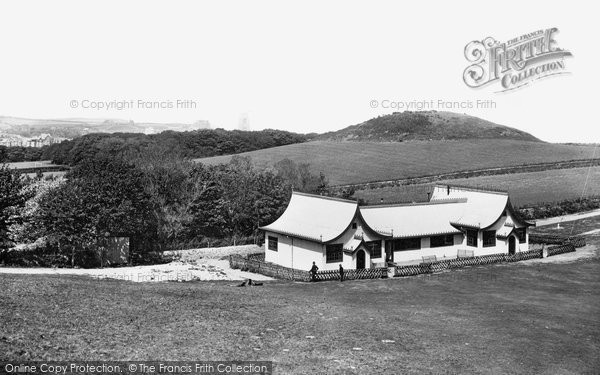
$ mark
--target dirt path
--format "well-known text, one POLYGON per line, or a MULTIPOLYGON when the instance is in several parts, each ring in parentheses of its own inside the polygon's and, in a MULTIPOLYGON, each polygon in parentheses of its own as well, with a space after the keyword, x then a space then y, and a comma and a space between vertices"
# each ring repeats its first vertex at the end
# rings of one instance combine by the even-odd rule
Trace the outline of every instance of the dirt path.
POLYGON ((137 266, 96 269, 62 268, 24 268, 0 267, 0 273, 17 274, 39 274, 62 275, 79 275, 88 276, 99 279, 110 278, 138 282, 190 281, 236 280, 244 280, 249 278, 253 280, 271 280, 271 278, 263 275, 245 272, 235 269, 231 269, 227 260, 208 259, 194 263, 175 262, 159 265, 137 266))
POLYGON ((230 269, 228 259, 221 259, 231 254, 239 254, 244 255, 261 251, 259 247, 252 245, 243 246, 186 250, 169 252, 173 255, 178 255, 179 260, 167 264, 94 269, 68 268, 24 268, 0 267, 0 273, 23 274, 83 275, 99 279, 110 278, 138 282, 187 281, 232 280, 243 280, 247 279, 258 280, 271 280, 272 278, 258 274, 246 272, 236 269, 230 269))
POLYGON ((592 211, 561 216, 549 218, 544 219, 536 220, 536 225, 537 227, 550 225, 559 223, 572 221, 600 215, 600 209, 592 211))

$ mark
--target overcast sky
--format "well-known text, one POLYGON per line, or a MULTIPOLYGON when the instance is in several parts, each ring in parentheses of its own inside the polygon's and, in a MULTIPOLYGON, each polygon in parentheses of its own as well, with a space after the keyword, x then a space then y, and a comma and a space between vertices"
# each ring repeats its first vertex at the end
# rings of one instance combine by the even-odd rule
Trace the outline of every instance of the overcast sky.
POLYGON ((7 1, 0 3, 0 115, 37 118, 116 118, 144 122, 190 122, 207 119, 214 127, 235 128, 245 113, 252 129, 275 128, 299 132, 321 132, 337 129, 394 111, 390 108, 371 108, 371 100, 400 102, 439 100, 460 102, 482 100, 494 100, 496 109, 453 109, 524 130, 544 140, 556 142, 599 142, 600 132, 596 113, 599 87, 597 13, 593 2, 505 1, 492 3, 445 1, 434 2, 266 1, 144 1, 7 1), (514 92, 496 93, 498 86, 479 89, 468 88, 461 77, 468 64, 463 54, 466 43, 491 36, 503 42, 531 31, 555 27, 561 31, 555 38, 561 48, 570 50, 575 56, 564 61, 571 74, 546 78, 514 92), (135 101, 135 109, 101 110, 80 107, 84 101, 135 101), (193 100, 197 108, 138 109, 138 100, 171 102, 193 100))

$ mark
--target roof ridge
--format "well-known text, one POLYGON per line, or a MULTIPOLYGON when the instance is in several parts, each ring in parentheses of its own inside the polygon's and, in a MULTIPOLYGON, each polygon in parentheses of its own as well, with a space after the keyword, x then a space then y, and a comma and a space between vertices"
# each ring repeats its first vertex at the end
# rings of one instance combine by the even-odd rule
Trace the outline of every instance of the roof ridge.
POLYGON ((326 196, 315 194, 306 193, 297 191, 292 191, 292 195, 300 195, 310 197, 323 199, 337 201, 345 203, 350 203, 355 204, 359 203, 355 200, 352 200, 335 197, 326 196))
POLYGON ((468 201, 468 198, 447 198, 443 199, 438 199, 432 200, 425 202, 401 203, 391 204, 367 205, 361 205, 360 208, 367 208, 365 209, 374 208, 398 207, 417 206, 422 206, 443 204, 458 203, 464 203, 468 201))

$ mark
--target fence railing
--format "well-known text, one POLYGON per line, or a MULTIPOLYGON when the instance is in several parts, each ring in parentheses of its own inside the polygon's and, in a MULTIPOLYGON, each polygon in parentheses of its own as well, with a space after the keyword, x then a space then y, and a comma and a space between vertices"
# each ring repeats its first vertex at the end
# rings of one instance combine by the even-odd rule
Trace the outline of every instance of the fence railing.
POLYGON ((476 256, 468 258, 459 258, 428 263, 422 263, 418 265, 396 266, 394 276, 412 276, 420 274, 425 274, 439 272, 450 269, 460 268, 470 266, 485 265, 506 262, 512 262, 537 258, 542 258, 542 249, 539 250, 534 250, 512 254, 495 254, 480 256, 476 256))
MULTIPOLYGON (((343 271, 345 280, 366 279, 375 279, 380 278, 387 277, 387 268, 372 268, 370 269, 348 269, 343 271)), ((327 270, 325 271, 317 271, 316 276, 316 281, 340 280, 341 276, 339 270, 327 270)))
POLYGON ((239 255, 230 255, 229 259, 230 267, 233 269, 240 269, 242 270, 261 274, 279 279, 298 281, 310 281, 311 277, 310 272, 301 270, 294 269, 254 259, 245 258, 239 255))
POLYGON ((576 251, 575 248, 576 246, 570 243, 571 244, 565 244, 557 246, 552 246, 547 248, 547 255, 550 256, 576 251))
POLYGON ((552 235, 549 234, 529 234, 529 243, 550 244, 560 245, 565 244, 573 244, 577 248, 582 247, 586 245, 586 241, 585 237, 579 236, 552 235))

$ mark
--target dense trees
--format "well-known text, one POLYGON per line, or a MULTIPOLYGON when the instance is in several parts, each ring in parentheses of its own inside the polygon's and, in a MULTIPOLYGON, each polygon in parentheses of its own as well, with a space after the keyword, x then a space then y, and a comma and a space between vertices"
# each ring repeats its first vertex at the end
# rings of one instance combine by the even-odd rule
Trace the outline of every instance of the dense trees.
POLYGON ((287 158, 277 162, 274 166, 278 175, 288 182, 293 189, 298 191, 309 192, 324 193, 328 185, 328 181, 322 173, 318 176, 312 174, 310 170, 310 163, 301 163, 297 164, 293 161, 287 158))
POLYGON ((0 259, 6 250, 12 246, 11 229, 12 225, 17 224, 20 220, 19 210, 24 207, 29 195, 24 191, 25 183, 18 172, 10 169, 5 165, 0 165, 0 259))
POLYGON ((94 263, 98 241, 105 236, 125 236, 131 238, 132 252, 148 250, 144 248, 155 238, 157 224, 153 211, 154 203, 151 197, 144 189, 142 172, 130 163, 118 158, 99 157, 95 159, 82 162, 67 175, 67 181, 47 193, 31 219, 38 231, 38 236, 45 238, 45 246, 56 250, 60 254, 70 254, 70 263, 74 264, 76 255, 84 259, 86 263, 94 263))
POLYGON ((81 158, 64 179, 51 180, 35 178, 28 181, 16 178, 10 180, 20 182, 12 188, 12 197, 21 197, 11 205, 22 207, 21 216, 23 223, 7 223, 26 249, 23 254, 32 255, 33 265, 98 266, 100 257, 100 242, 109 235, 130 237, 130 251, 138 260, 146 258, 157 250, 236 244, 262 241, 258 228, 275 220, 285 208, 293 189, 311 192, 323 192, 327 185, 325 177, 311 174, 308 163, 298 165, 288 160, 278 163, 276 168, 265 170, 255 168, 250 158, 234 156, 228 164, 210 165, 195 163, 184 157, 179 150, 165 146, 148 145, 135 149, 129 149, 112 155, 105 146, 101 151, 81 158))
POLYGON ((30 147, 14 146, 0 146, 0 163, 20 162, 25 161, 35 161, 42 160, 41 157, 43 152, 41 148, 30 147))
POLYGON ((197 193, 190 205, 190 209, 193 219, 189 226, 191 235, 196 239, 205 238, 227 238, 231 241, 256 236, 258 227, 274 221, 288 202, 291 194, 291 187, 289 183, 272 171, 259 171, 254 168, 249 158, 235 157, 227 165, 207 166, 199 165, 195 172, 199 176, 204 176, 199 181, 197 193))
POLYGON ((149 147, 179 150, 181 156, 188 158, 196 158, 237 153, 307 141, 307 136, 278 130, 248 131, 228 131, 221 129, 212 130, 205 129, 194 131, 184 132, 166 131, 159 134, 148 135, 137 133, 91 134, 42 148, 41 159, 52 159, 55 163, 62 164, 75 165, 86 158, 92 158, 98 155, 121 155, 133 152, 139 152, 149 147))

